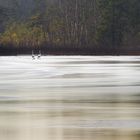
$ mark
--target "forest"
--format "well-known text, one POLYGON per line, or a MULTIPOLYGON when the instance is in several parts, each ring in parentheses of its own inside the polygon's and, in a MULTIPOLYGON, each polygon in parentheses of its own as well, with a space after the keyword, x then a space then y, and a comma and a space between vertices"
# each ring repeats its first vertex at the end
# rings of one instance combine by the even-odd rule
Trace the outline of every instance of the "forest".
POLYGON ((41 50, 45 54, 55 54, 72 55, 76 54, 89 55, 104 55, 108 54, 115 55, 125 54, 134 55, 140 55, 140 0, 13 0, 7 0, 5 3, 5 0, 0 0, 0 55, 9 55, 26 54, 30 54, 32 50, 36 51, 41 50))

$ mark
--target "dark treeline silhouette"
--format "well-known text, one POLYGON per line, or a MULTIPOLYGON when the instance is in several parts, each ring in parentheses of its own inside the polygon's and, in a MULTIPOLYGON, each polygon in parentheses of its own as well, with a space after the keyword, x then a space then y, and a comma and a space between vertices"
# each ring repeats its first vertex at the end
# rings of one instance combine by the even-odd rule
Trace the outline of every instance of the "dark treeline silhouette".
POLYGON ((132 54, 130 55, 140 54, 140 1, 138 0, 72 0, 13 0, 15 1, 9 0, 10 6, 3 3, 5 2, 0 2, 0 55, 30 54, 32 50, 41 50, 46 54, 84 54, 82 55, 91 54, 97 54, 101 55, 110 54, 116 55, 123 54, 132 54))

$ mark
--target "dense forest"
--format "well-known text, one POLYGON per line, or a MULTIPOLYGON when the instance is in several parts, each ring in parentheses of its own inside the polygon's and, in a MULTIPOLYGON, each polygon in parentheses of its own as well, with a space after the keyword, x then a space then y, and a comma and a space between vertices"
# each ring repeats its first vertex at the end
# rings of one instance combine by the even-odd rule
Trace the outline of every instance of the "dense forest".
POLYGON ((0 0, 0 55, 26 54, 31 53, 31 49, 36 51, 41 50, 45 53, 56 54, 130 54, 134 55, 136 54, 140 54, 140 0, 13 0, 0 0))

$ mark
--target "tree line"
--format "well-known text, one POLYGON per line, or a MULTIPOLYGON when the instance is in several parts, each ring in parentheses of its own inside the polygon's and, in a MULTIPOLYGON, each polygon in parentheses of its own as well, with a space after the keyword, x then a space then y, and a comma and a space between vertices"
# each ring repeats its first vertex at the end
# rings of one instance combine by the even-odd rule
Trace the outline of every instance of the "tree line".
POLYGON ((27 9, 23 5, 18 2, 21 0, 15 0, 13 4, 15 8, 11 9, 0 7, 0 46, 18 48, 22 49, 26 48, 35 49, 41 49, 59 52, 61 50, 62 52, 69 51, 92 52, 96 53, 101 52, 117 52, 121 50, 140 50, 140 0, 76 0, 35 0, 27 9))

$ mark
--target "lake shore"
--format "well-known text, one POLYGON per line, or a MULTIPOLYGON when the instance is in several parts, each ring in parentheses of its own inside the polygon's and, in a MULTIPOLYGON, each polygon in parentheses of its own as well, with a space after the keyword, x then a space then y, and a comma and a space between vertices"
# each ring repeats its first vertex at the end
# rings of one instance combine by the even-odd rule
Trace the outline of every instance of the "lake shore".
POLYGON ((122 55, 129 56, 139 56, 140 54, 140 49, 132 50, 133 49, 128 50, 122 49, 113 49, 103 50, 97 49, 97 50, 92 48, 88 49, 84 48, 80 49, 81 48, 71 48, 73 49, 67 48, 56 48, 58 49, 54 48, 34 48, 36 49, 32 48, 9 48, 11 49, 7 48, 4 48, 0 47, 0 56, 9 56, 26 55, 31 55, 32 53, 32 49, 34 52, 34 54, 38 54, 41 49, 42 56, 43 55, 55 55, 59 56, 64 55, 65 57, 65 55, 69 56, 70 55, 75 56, 73 55, 89 56, 87 55, 92 56, 92 55, 99 56, 124 56, 122 55))

